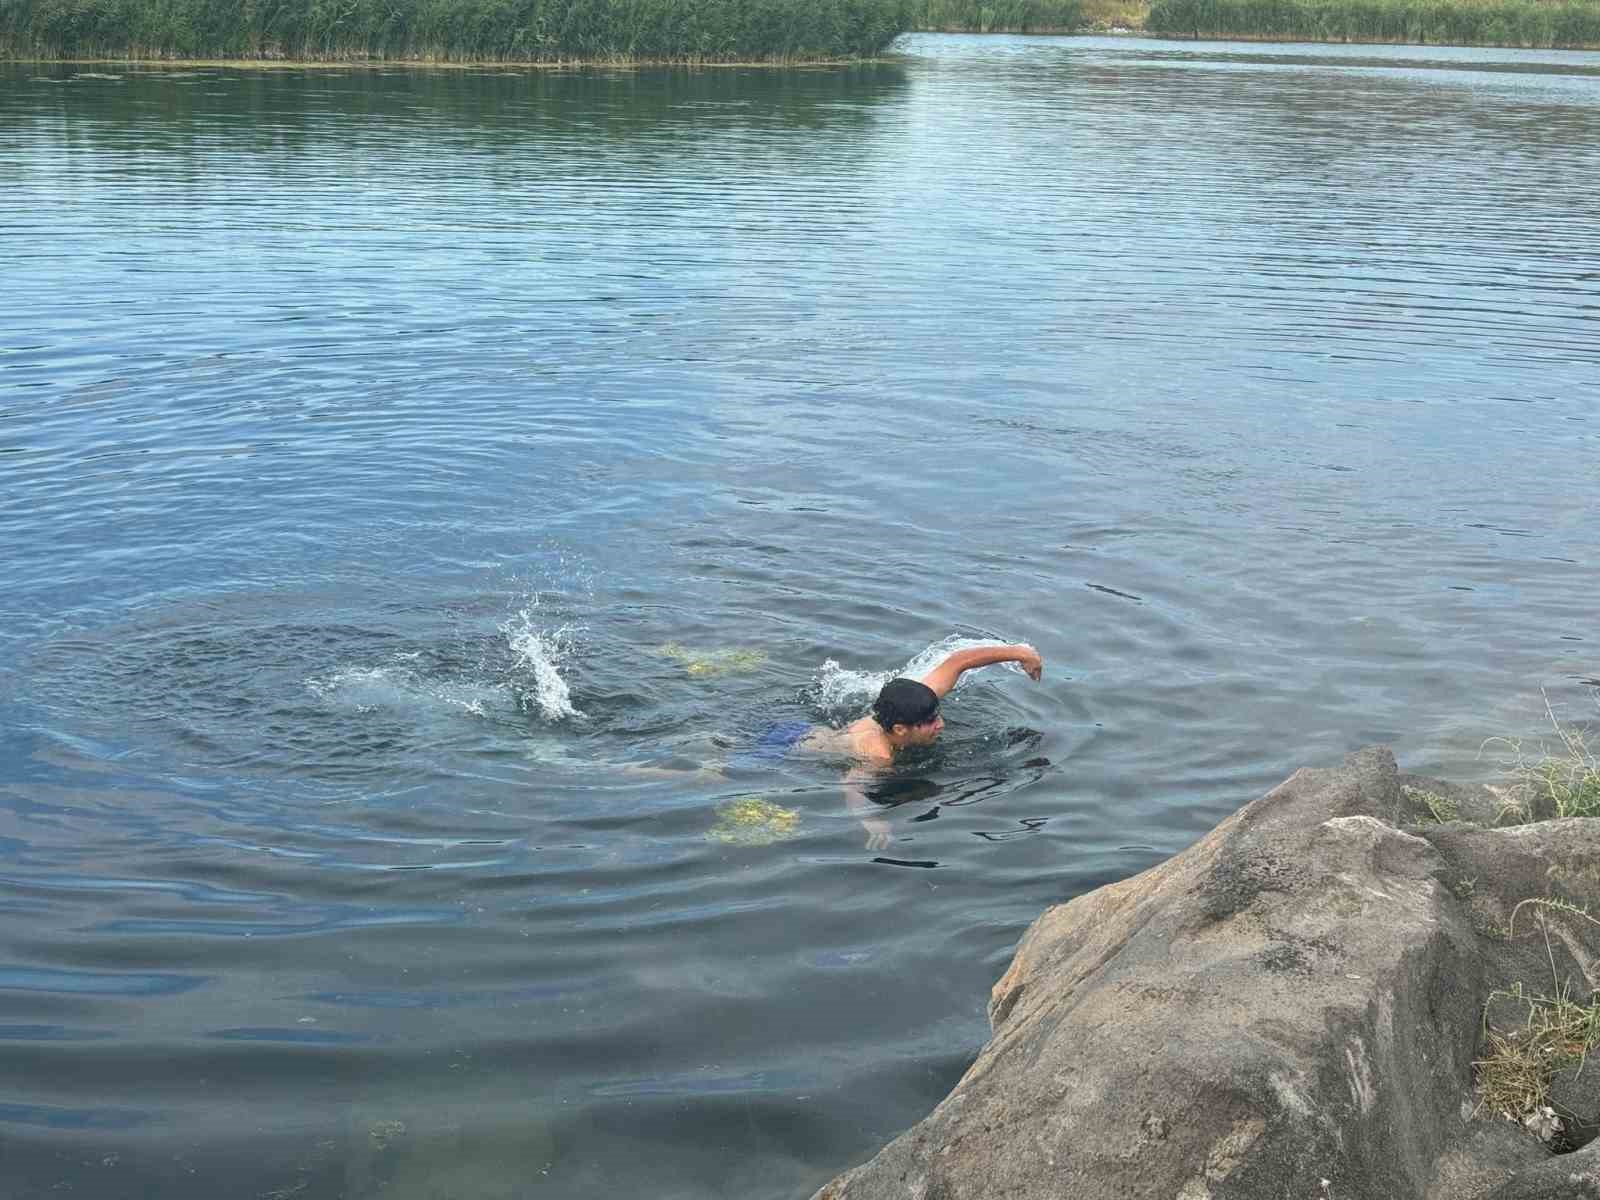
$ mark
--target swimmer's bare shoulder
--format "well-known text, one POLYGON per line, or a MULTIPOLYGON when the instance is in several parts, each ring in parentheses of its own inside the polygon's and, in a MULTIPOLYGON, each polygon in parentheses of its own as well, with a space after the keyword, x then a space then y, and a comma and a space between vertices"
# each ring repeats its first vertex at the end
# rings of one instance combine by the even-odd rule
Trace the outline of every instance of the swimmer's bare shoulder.
POLYGON ((801 740, 800 748, 807 751, 848 756, 870 763, 885 764, 893 762, 893 749, 878 724, 870 717, 863 717, 842 730, 816 727, 801 740))

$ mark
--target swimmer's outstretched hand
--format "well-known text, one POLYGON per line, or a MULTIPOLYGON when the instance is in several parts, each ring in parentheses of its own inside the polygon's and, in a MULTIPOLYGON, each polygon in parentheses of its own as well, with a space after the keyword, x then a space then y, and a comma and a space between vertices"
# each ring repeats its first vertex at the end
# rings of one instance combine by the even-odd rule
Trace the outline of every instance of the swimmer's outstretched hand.
POLYGON ((1034 681, 1040 681, 1042 674, 1042 657, 1031 645, 1019 644, 1017 648, 1019 655, 1016 661, 1025 673, 1034 681))

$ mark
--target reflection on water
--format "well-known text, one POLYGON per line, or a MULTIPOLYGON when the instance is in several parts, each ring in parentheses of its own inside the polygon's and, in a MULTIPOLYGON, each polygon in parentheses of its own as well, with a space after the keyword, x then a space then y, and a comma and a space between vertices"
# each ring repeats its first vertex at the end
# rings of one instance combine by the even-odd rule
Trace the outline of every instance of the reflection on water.
POLYGON ((559 72, 1 67, 0 527, 9 585, 0 606, 0 1109, 11 1194, 351 1197, 802 1196, 928 1111, 982 1044, 984 999, 1024 925, 1045 905, 1156 863, 1297 766, 1391 739, 1408 766, 1482 778, 1485 736, 1539 733, 1545 689, 1564 716, 1600 715, 1587 565, 1596 558, 1600 332, 1600 55, 919 35, 895 63, 841 71, 559 72), (763 751, 765 730, 854 718, 885 679, 992 636, 1040 646, 1043 683, 990 668, 948 698, 946 736, 846 803, 839 761, 763 751))

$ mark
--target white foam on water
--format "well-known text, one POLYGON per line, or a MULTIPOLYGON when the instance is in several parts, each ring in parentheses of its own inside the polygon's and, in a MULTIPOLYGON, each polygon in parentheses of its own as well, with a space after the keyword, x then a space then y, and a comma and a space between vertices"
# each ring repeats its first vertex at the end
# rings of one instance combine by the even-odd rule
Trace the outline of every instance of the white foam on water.
POLYGON ((408 666, 390 665, 369 668, 355 667, 342 668, 325 677, 308 678, 305 685, 313 695, 334 705, 365 713, 380 710, 421 711, 444 709, 460 711, 473 716, 484 717, 510 706, 510 697, 504 688, 483 684, 448 682, 427 678, 408 666))
POLYGON ((829 716, 843 715, 843 709, 855 710, 874 699, 884 684, 893 676, 894 672, 872 672, 847 669, 833 659, 827 659, 820 667, 813 681, 813 701, 829 716))
POLYGON ((574 627, 564 625, 553 629, 541 628, 537 620, 539 603, 536 595, 527 606, 500 627, 517 659, 514 669, 531 683, 531 698, 542 716, 551 721, 559 721, 569 717, 583 720, 584 714, 573 706, 568 685, 559 672, 574 651, 574 627))

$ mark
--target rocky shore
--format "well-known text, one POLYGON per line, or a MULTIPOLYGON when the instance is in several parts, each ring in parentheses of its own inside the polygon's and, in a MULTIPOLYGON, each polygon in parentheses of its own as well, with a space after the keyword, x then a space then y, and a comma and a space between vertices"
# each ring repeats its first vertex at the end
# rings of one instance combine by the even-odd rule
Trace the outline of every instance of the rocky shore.
POLYGON ((816 1193, 815 1200, 1133 1200, 1595 1200, 1600 1180, 1600 1060, 1585 1065, 1582 1023, 1600 976, 1600 874, 1600 819, 1543 820, 1507 827, 1495 792, 1400 774, 1389 750, 1372 747, 1334 769, 1302 770, 1161 866, 1046 911, 1029 930, 989 1002, 993 1038, 950 1095, 922 1122, 816 1193), (1503 1056, 1522 1072, 1485 1090, 1485 1065, 1503 1056), (1580 1020, 1541 1042, 1555 1012, 1580 1020))

